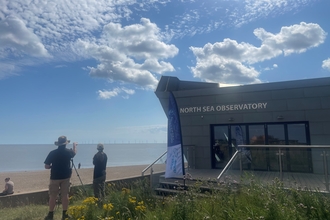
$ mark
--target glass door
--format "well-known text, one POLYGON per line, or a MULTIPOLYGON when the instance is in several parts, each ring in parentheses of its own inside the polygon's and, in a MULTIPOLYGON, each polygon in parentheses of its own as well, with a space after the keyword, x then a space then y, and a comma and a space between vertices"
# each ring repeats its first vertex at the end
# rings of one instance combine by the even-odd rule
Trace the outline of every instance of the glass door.
MULTIPOLYGON (((268 170, 267 156, 266 152, 266 148, 251 148, 252 165, 252 169, 257 170, 268 170)), ((248 126, 249 138, 249 144, 252 145, 264 145, 266 144, 265 139, 265 129, 263 124, 258 124, 260 125, 250 125, 248 126)))
POLYGON ((224 125, 226 126, 214 126, 213 137, 211 154, 212 158, 212 167, 218 169, 223 169, 231 158, 231 150, 229 146, 229 132, 228 125, 224 125))
MULTIPOLYGON (((286 143, 284 124, 270 124, 268 125, 267 126, 267 137, 268 145, 285 145, 286 143)), ((279 164, 278 149, 276 148, 269 148, 267 152, 268 164, 269 170, 272 171, 279 171, 279 164)), ((282 159, 283 163, 281 164, 287 164, 287 160, 284 159, 287 159, 283 156, 282 155, 282 159)), ((287 169, 286 165, 282 166, 283 171, 286 171, 287 169)), ((284 150, 286 149, 281 149, 284 150)))

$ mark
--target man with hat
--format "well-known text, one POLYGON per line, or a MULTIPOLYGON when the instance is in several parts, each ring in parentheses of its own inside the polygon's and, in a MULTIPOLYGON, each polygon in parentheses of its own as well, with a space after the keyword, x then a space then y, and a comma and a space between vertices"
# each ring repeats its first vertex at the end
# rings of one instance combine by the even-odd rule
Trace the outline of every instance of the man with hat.
POLYGON ((60 136, 56 142, 55 140, 55 144, 58 148, 50 152, 44 162, 45 165, 45 169, 50 169, 49 199, 49 212, 45 219, 46 220, 52 220, 53 218, 54 209, 56 204, 56 198, 60 192, 63 211, 62 218, 63 220, 68 218, 67 209, 68 211, 69 200, 70 180, 72 172, 71 160, 75 156, 76 152, 76 147, 77 143, 73 142, 73 149, 67 149, 66 145, 71 142, 69 141, 66 136, 60 136))
POLYGON ((106 175, 107 159, 107 155, 103 152, 104 148, 104 145, 100 142, 97 146, 97 148, 98 152, 94 155, 93 160, 94 169, 93 176, 93 181, 94 197, 100 199, 98 200, 103 200, 105 196, 105 185, 106 175))

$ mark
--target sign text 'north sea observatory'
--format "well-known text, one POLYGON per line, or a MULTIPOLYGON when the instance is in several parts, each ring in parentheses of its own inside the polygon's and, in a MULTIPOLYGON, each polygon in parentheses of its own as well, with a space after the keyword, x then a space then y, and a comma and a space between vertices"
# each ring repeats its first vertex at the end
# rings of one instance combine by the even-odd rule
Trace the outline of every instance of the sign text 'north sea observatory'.
POLYGON ((191 113, 210 112, 233 111, 249 110, 266 109, 267 107, 267 102, 263 102, 261 103, 250 103, 240 104, 222 105, 218 105, 202 106, 190 107, 186 107, 180 108, 180 114, 191 113))

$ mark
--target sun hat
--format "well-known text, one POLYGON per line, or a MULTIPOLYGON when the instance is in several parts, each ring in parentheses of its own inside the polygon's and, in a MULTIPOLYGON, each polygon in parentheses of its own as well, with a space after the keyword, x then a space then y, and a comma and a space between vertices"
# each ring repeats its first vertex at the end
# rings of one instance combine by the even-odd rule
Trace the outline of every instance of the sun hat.
POLYGON ((104 145, 101 143, 100 142, 97 146, 97 150, 101 151, 104 150, 104 145))
POLYGON ((57 142, 56 140, 54 144, 58 146, 65 145, 71 142, 70 141, 69 139, 68 141, 66 136, 61 136, 57 139, 59 140, 57 142))

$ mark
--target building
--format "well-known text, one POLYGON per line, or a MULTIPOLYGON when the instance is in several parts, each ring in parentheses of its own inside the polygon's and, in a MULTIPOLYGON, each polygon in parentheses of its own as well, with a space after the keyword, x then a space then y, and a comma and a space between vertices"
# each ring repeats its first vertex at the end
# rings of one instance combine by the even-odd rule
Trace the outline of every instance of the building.
MULTIPOLYGON (((193 161, 195 169, 223 169, 235 151, 237 144, 254 145, 330 145, 330 78, 322 78, 291 81, 226 87, 222 87, 216 83, 210 83, 182 81, 175 77, 162 76, 155 92, 166 114, 168 109, 168 92, 172 91, 176 99, 180 116, 183 146, 194 152, 192 158, 188 159, 193 161)), ((283 172, 323 173, 324 169, 320 149, 312 148, 286 148, 283 158, 283 172)), ((272 148, 261 148, 248 149, 252 160, 244 163, 245 169, 250 169, 252 164, 254 170, 269 171, 277 171, 279 168, 276 154, 272 148)))

